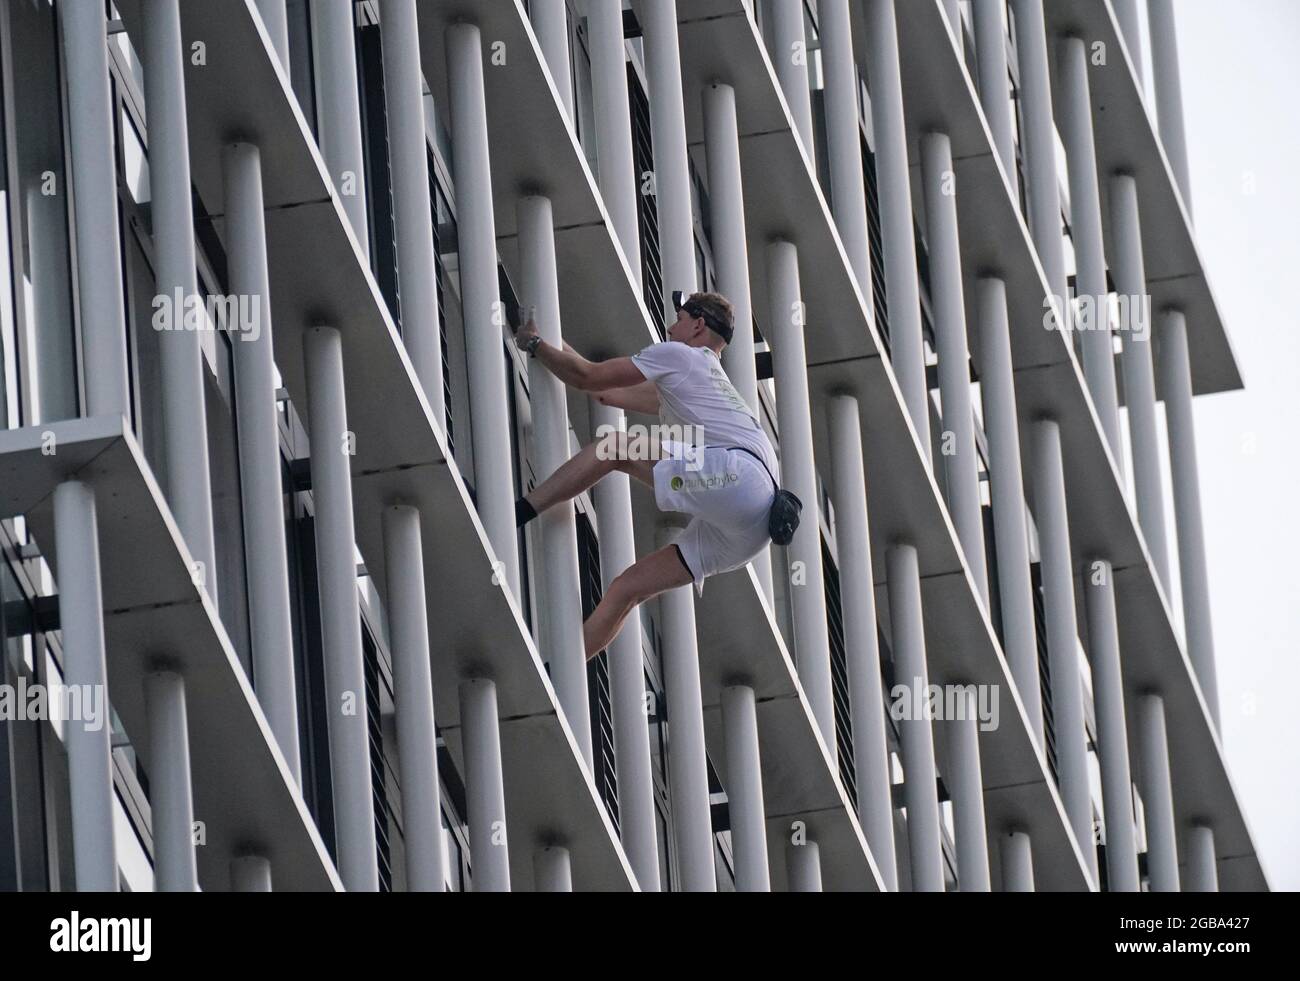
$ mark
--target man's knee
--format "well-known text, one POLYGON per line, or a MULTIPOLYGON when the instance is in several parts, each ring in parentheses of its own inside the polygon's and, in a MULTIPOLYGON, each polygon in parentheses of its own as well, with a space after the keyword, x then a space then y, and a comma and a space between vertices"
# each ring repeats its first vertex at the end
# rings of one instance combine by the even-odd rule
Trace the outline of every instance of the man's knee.
POLYGON ((590 455, 602 472, 608 473, 621 467, 620 444, 616 438, 621 434, 615 432, 602 435, 587 445, 583 452, 590 455))
POLYGON ((591 445, 594 449, 594 453, 597 459, 606 464, 608 469, 613 469, 627 458, 626 434, 618 430, 611 430, 598 437, 591 445))
POLYGON ((616 470, 631 476, 642 476, 641 472, 648 465, 639 459, 636 449, 625 432, 619 431, 610 431, 596 439, 591 445, 596 458, 601 464, 605 472, 616 470))

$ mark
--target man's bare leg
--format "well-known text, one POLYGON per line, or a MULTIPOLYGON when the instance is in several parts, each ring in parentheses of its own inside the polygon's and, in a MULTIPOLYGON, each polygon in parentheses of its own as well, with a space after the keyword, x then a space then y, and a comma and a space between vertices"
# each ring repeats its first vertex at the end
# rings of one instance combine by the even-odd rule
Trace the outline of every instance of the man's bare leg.
POLYGON ((613 580, 597 606, 584 623, 584 642, 587 660, 609 645, 617 635, 627 617, 636 606, 669 589, 685 585, 693 581, 675 546, 668 545, 640 559, 613 580))
POLYGON ((653 487, 653 470, 656 460, 627 460, 626 440, 623 433, 611 433, 587 445, 540 484, 524 496, 538 514, 563 501, 570 500, 588 489, 613 470, 618 469, 653 487))

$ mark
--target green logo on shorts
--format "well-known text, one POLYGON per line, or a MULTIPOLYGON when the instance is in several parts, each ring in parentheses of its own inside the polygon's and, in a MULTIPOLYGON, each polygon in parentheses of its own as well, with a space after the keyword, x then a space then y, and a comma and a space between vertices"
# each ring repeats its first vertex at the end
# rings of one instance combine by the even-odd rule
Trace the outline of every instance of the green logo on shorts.
POLYGON ((679 476, 674 476, 669 483, 672 490, 677 491, 683 487, 684 483, 683 479, 679 476))

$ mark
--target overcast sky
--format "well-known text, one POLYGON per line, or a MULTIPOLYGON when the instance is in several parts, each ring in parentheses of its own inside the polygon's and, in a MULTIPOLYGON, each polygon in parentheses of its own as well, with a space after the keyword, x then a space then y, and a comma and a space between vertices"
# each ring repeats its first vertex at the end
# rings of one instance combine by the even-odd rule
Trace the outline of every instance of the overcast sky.
POLYGON ((1224 744, 1229 768, 1272 888, 1300 890, 1300 707, 1291 701, 1300 691, 1300 523, 1297 519, 1296 405, 1300 381, 1300 340, 1295 291, 1300 279, 1300 175, 1300 113, 1295 102, 1300 86, 1300 4, 1294 0, 1179 0, 1175 3, 1197 241, 1246 385, 1245 391, 1196 398, 1197 440, 1206 529, 1224 744))

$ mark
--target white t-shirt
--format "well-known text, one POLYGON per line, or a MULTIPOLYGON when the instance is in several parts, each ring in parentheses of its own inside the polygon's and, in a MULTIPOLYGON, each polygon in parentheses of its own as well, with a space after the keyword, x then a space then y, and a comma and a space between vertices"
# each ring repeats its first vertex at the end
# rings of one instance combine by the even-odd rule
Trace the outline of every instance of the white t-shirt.
POLYGON ((777 460, 769 438, 743 398, 730 382, 717 355, 708 347, 693 347, 680 342, 670 341, 650 345, 631 358, 646 379, 655 383, 660 397, 662 419, 669 425, 685 424, 703 427, 705 446, 742 447, 755 453, 767 466, 776 480, 781 480, 777 460))

